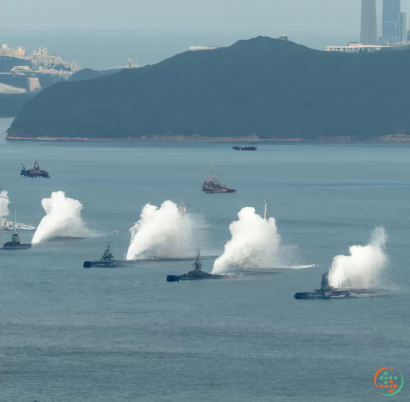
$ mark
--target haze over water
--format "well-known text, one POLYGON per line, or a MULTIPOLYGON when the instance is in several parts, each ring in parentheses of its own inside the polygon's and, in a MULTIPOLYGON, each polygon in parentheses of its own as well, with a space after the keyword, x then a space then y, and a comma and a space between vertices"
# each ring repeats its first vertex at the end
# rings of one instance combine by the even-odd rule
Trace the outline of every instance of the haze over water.
MULTIPOLYGON (((45 213, 40 201, 55 191, 62 191, 83 205, 82 218, 90 229, 99 233, 100 237, 78 241, 43 244, 22 252, 0 252, 0 284, 1 326, 0 401, 70 402, 101 401, 187 402, 312 401, 376 401, 378 393, 372 382, 373 374, 383 366, 395 367, 410 379, 409 319, 408 308, 410 298, 409 249, 410 145, 356 145, 308 144, 258 145, 258 152, 235 152, 231 144, 145 143, 41 143, 5 142, 3 134, 0 138, 0 186, 9 191, 12 212, 16 207, 19 221, 38 225, 45 213), (128 229, 137 222, 144 204, 158 205, 169 199, 178 202, 182 196, 188 212, 202 217, 202 246, 209 253, 221 255, 225 244, 230 238, 229 225, 243 207, 253 207, 263 216, 264 198, 269 200, 269 215, 275 218, 282 246, 296 247, 295 264, 316 264, 316 268, 229 280, 169 284, 165 281, 168 274, 183 274, 191 269, 191 262, 165 263, 146 263, 136 268, 106 269, 82 269, 83 261, 101 257, 108 240, 115 258, 125 258, 129 243, 128 229), (335 255, 347 254, 350 246, 367 244, 375 226, 383 226, 388 234, 386 249, 390 262, 384 274, 383 287, 394 290, 391 297, 320 301, 298 301, 293 298, 295 292, 310 291, 320 286, 321 275, 329 268, 335 255), (214 164, 215 176, 237 190, 235 194, 207 195, 201 191, 202 182, 208 175, 211 160, 214 164), (33 157, 39 158, 40 168, 50 171, 51 179, 20 179, 20 162, 30 167, 33 157), (123 232, 120 240, 115 230, 123 232)), ((20 231, 21 241, 29 242, 34 232, 20 231)), ((214 260, 203 260, 203 270, 211 272, 214 260)), ((396 400, 407 400, 409 393, 405 386, 396 400)), ((0 232, 0 245, 9 240, 10 233, 0 232)), ((0 133, 10 124, 9 120, 0 120, 0 133)))

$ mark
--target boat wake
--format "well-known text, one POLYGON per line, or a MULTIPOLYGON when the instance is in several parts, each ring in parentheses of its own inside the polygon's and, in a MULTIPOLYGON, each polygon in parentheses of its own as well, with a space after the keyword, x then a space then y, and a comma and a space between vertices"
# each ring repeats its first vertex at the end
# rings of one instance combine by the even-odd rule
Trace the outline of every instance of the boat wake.
POLYGON ((297 270, 304 269, 315 268, 316 266, 315 264, 310 264, 312 265, 286 265, 275 267, 278 269, 290 269, 297 270))
POLYGON ((16 229, 21 230, 34 230, 37 228, 34 226, 22 223, 16 223, 16 229))

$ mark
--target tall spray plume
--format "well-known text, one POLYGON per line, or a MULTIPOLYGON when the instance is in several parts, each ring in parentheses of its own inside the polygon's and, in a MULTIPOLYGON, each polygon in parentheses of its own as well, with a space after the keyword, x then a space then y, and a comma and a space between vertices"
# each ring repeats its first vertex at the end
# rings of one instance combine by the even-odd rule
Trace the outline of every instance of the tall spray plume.
POLYGON ((89 237, 92 233, 88 230, 81 217, 82 204, 77 200, 66 197, 65 193, 61 191, 51 193, 51 198, 44 198, 42 201, 42 205, 46 213, 46 214, 42 219, 34 235, 32 242, 35 243, 39 243, 45 240, 62 237, 69 237, 74 238, 89 237))
POLYGON ((239 220, 232 223, 229 227, 232 236, 231 240, 226 243, 223 254, 214 262, 213 273, 219 273, 228 272, 236 268, 242 268, 246 269, 255 268, 271 268, 277 266, 278 262, 278 254, 280 246, 280 237, 277 231, 276 221, 272 217, 266 220, 256 213, 254 208, 246 207, 241 210, 238 214, 239 220))
POLYGON ((159 207, 147 203, 143 208, 140 216, 140 220, 130 229, 131 235, 130 244, 127 255, 127 260, 142 259, 152 257, 172 258, 189 256, 188 255, 193 253, 193 241, 198 239, 196 238, 197 230, 194 231, 195 222, 191 214, 182 215, 174 202, 167 200, 159 207))
POLYGON ((365 246, 356 245, 350 247, 348 256, 340 255, 335 257, 332 264, 329 275, 329 282, 331 286, 338 287, 350 287, 358 289, 365 289, 377 285, 381 274, 388 264, 388 259, 385 250, 387 236, 384 228, 378 227, 372 233, 369 244, 365 246))
POLYGON ((5 217, 9 215, 9 211, 8 206, 10 202, 8 196, 8 192, 5 190, 0 190, 0 218, 3 217, 5 217))

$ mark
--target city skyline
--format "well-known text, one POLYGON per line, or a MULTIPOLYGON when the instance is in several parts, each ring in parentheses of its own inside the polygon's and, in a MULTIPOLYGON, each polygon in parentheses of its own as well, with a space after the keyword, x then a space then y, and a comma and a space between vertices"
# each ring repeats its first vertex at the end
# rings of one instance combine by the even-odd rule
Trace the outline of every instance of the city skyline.
MULTIPOLYGON (((81 0, 70 0, 70 7, 65 7, 67 2, 60 0, 39 0, 35 2, 24 0, 3 0, 0 6, 2 21, 1 30, 17 29, 22 30, 113 30, 186 31, 231 31, 267 34, 272 31, 272 37, 279 33, 285 33, 291 35, 295 33, 324 34, 338 33, 351 35, 353 40, 360 33, 361 11, 361 0, 345 0, 341 2, 330 2, 326 0, 226 0, 222 2, 215 0, 202 1, 198 0, 175 0, 171 3, 167 0, 119 0, 115 2, 108 0, 100 0, 98 4, 98 13, 95 13, 95 5, 81 0)), ((382 36, 382 0, 377 0, 378 36, 382 36)), ((410 0, 402 0, 402 11, 410 13, 410 0)))

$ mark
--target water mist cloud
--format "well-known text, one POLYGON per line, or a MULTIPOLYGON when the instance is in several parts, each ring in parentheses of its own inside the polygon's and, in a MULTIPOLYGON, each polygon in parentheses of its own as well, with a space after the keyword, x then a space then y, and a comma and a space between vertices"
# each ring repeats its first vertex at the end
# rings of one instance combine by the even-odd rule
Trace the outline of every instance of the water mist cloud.
POLYGON ((9 215, 9 211, 8 206, 10 202, 8 196, 8 192, 5 190, 0 190, 0 218, 3 217, 5 217, 9 215))
POLYGON ((229 228, 232 236, 231 240, 226 243, 224 253, 214 262, 213 273, 219 273, 228 272, 234 267, 238 267, 247 269, 252 268, 271 268, 277 265, 278 254, 281 240, 277 230, 276 221, 272 217, 266 220, 256 213, 254 208, 248 207, 242 209, 238 214, 239 220, 232 223, 229 228))
POLYGON ((329 282, 331 286, 338 287, 344 287, 361 288, 365 289, 377 284, 381 273, 388 263, 388 258, 385 251, 387 236, 384 228, 378 227, 373 231, 369 245, 363 246, 353 246, 349 248, 350 255, 347 256, 341 255, 335 257, 332 264, 329 275, 329 282))
POLYGON ((160 208, 150 204, 146 204, 143 208, 140 216, 140 220, 130 229, 131 235, 131 240, 127 255, 127 260, 154 256, 163 258, 184 257, 192 251, 192 241, 194 233, 194 222, 192 217, 188 214, 182 216, 174 202, 167 200, 162 204, 160 208))
POLYGON ((56 192, 52 192, 51 198, 44 198, 42 201, 42 205, 46 213, 46 214, 42 219, 33 237, 32 243, 39 243, 47 239, 62 237, 70 237, 75 238, 88 237, 92 234, 87 228, 81 217, 82 204, 78 201, 67 197, 63 191, 56 192))

